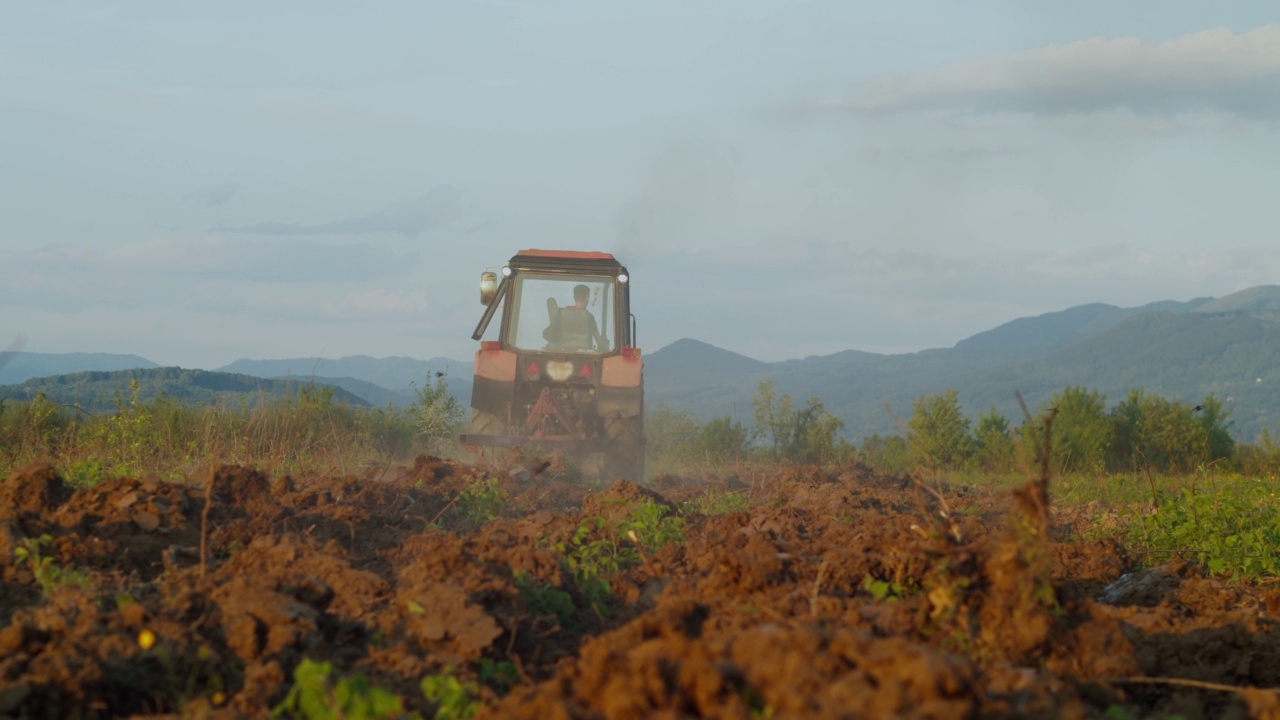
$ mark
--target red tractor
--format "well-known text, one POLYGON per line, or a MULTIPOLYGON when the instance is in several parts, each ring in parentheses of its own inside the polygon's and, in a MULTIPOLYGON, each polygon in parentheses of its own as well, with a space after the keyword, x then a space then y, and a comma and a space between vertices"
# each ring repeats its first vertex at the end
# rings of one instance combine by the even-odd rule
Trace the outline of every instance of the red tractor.
POLYGON ((630 277, 625 267, 607 252, 520 250, 500 272, 489 270, 481 275, 481 303, 487 307, 471 339, 482 341, 475 358, 471 432, 460 437, 463 444, 479 452, 481 448, 556 448, 585 463, 601 455, 603 475, 641 482, 644 471, 643 401, 643 362, 635 341, 635 321, 629 306, 630 277), (496 340, 482 340, 495 317, 500 316, 496 340))

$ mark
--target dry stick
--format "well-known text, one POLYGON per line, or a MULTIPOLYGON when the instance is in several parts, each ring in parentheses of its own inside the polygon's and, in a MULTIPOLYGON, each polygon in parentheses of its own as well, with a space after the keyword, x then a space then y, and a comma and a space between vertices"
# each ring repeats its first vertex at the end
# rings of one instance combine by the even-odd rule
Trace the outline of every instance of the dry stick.
MULTIPOLYGON (((1049 487, 1051 467, 1051 426, 1059 410, 1055 407, 1050 409, 1044 419, 1042 438, 1037 438, 1037 452, 1039 456, 1040 475, 1034 486, 1035 496, 1030 498, 1033 506, 1027 509, 1036 513, 1036 517, 1032 518, 1037 524, 1037 532, 1043 534, 1049 530, 1049 487)), ((1034 426, 1034 420, 1019 390, 1015 390, 1015 395, 1022 410, 1028 427, 1034 426)))
POLYGON ((207 530, 209 513, 211 506, 211 496, 216 472, 210 472, 209 476, 205 484, 205 504, 202 512, 201 521, 200 554, 200 577, 203 579, 206 573, 207 530))
POLYGON ((432 520, 430 524, 435 525, 443 515, 446 512, 456 503, 457 499, 454 498, 442 508, 432 520))
MULTIPOLYGON (((914 474, 908 474, 907 476, 917 490, 917 505, 927 518, 929 514, 926 505, 919 495, 921 489, 928 491, 939 503, 939 515, 945 521, 950 535, 956 543, 963 543, 963 538, 945 499, 939 490, 926 484, 914 474)), ((909 437, 913 434, 908 424, 895 414, 890 404, 886 401, 884 408, 904 435, 909 437)), ((925 450, 925 456, 931 467, 934 463, 933 458, 925 450)), ((934 466, 935 479, 937 475, 937 470, 934 466)))
POLYGON ((639 539, 638 535, 633 529, 627 532, 627 536, 635 545, 641 557, 644 566, 651 579, 659 576, 654 570, 650 562, 649 555, 645 551, 639 539))
POLYGON ((810 598, 810 616, 815 619, 817 615, 817 606, 821 583, 829 562, 824 557, 818 569, 810 598))
POLYGON ((1280 688, 1243 687, 1184 678, 1162 677, 1126 677, 1122 678, 1108 678, 1107 681, 1113 683, 1142 684, 1158 684, 1179 686, 1216 691, 1239 693, 1248 691, 1261 692, 1280 693, 1280 688))

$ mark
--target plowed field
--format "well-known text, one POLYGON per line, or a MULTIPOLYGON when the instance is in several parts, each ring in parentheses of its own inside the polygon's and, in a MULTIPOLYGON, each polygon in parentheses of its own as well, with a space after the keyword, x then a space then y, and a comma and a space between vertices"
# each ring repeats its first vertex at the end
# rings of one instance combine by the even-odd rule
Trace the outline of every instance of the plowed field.
POLYGON ((1174 564, 1141 571, 1115 539, 1075 540, 1072 526, 1088 509, 1053 509, 1048 527, 1037 523, 1028 491, 943 486, 937 496, 905 480, 880 477, 855 467, 837 472, 780 467, 745 479, 657 477, 652 487, 568 481, 558 465, 513 473, 422 457, 413 465, 372 470, 359 477, 269 477, 253 469, 226 465, 188 483, 121 477, 75 492, 48 465, 24 468, 0 484, 0 717, 81 718, 159 715, 217 718, 265 717, 286 699, 303 659, 331 663, 330 687, 357 674, 402 700, 405 712, 431 717, 445 704, 426 699, 420 681, 429 675, 458 679, 483 718, 649 718, 1280 717, 1274 687, 1280 686, 1280 592, 1204 578, 1193 566, 1174 564), (698 512, 696 503, 708 497, 740 501, 733 512, 698 512), (459 494, 479 486, 502 500, 495 509, 459 494))

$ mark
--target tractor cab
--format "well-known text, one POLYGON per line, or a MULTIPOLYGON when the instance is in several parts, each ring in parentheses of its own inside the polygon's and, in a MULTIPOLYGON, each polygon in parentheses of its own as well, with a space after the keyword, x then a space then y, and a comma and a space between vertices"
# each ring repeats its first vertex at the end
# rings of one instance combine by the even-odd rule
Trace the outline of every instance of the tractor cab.
POLYGON ((643 475, 643 409, 642 362, 635 341, 635 322, 630 312, 630 277, 625 267, 607 252, 521 250, 501 270, 486 270, 481 277, 481 302, 486 308, 471 338, 481 342, 477 353, 472 398, 472 432, 462 437, 463 445, 473 448, 539 446, 560 448, 573 455, 603 454, 605 472, 637 480, 643 475))
POLYGON ((629 278, 625 268, 611 254, 596 252, 525 250, 516 255, 501 271, 486 270, 481 279, 481 301, 487 308, 472 336, 473 340, 481 340, 500 311, 498 342, 503 348, 524 352, 553 352, 583 354, 616 354, 624 347, 632 347, 632 320, 629 310, 629 278))

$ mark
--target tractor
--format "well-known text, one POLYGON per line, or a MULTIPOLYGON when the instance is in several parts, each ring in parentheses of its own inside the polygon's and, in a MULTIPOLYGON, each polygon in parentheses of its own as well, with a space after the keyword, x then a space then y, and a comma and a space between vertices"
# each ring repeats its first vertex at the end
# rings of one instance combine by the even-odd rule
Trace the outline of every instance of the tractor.
POLYGON ((470 432, 461 436, 462 444, 479 455, 492 448, 557 449, 586 466, 598 459, 604 476, 641 482, 644 471, 643 398, 643 361, 635 340, 635 320, 630 311, 630 277, 626 268, 610 254, 601 252, 527 249, 516 253, 502 269, 489 268, 481 274, 480 293, 485 310, 471 338, 481 342, 475 358, 470 432), (497 317, 496 339, 483 339, 497 317))

